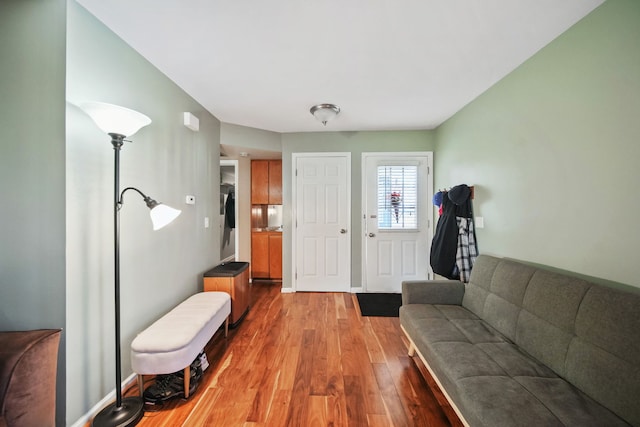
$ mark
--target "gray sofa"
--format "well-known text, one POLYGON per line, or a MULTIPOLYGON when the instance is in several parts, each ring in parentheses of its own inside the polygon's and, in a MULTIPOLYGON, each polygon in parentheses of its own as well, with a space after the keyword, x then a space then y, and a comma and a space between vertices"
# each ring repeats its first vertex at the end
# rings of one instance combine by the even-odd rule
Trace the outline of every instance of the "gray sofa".
POLYGON ((599 426, 640 425, 640 294, 623 292, 510 260, 481 255, 476 261, 468 284, 449 280, 404 282, 402 292, 403 305, 400 309, 400 323, 410 342, 409 355, 417 352, 464 423, 470 426, 599 426))

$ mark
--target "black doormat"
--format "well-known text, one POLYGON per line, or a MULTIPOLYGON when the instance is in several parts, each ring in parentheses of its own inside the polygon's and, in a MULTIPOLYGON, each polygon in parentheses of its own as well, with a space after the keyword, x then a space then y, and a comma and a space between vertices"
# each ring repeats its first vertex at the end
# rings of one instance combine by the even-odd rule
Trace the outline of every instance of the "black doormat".
POLYGON ((393 293, 358 293, 356 294, 362 317, 363 316, 396 317, 399 317, 399 308, 402 303, 402 299, 401 294, 393 293))

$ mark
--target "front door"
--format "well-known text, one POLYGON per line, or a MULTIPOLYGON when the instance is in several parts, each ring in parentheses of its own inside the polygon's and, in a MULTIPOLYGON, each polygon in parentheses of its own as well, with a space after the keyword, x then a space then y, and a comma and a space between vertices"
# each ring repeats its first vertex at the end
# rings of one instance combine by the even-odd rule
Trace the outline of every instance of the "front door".
POLYGON ((351 286, 350 223, 350 153, 293 153, 294 174, 293 217, 294 235, 293 242, 294 290, 299 291, 349 292, 351 286))
POLYGON ((416 280, 430 278, 429 255, 432 234, 431 219, 433 209, 430 203, 433 194, 432 169, 432 154, 428 152, 418 153, 363 153, 363 232, 363 287, 366 292, 401 292, 401 281, 406 280, 416 280))

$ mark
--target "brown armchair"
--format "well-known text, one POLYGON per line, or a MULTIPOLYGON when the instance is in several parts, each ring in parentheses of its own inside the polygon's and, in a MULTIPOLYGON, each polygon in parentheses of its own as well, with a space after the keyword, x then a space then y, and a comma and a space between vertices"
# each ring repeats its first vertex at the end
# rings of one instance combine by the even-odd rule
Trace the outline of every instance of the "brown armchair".
POLYGON ((57 359, 61 330, 33 330, 31 331, 22 331, 0 332, 0 427, 40 427, 55 426, 56 388, 57 359))

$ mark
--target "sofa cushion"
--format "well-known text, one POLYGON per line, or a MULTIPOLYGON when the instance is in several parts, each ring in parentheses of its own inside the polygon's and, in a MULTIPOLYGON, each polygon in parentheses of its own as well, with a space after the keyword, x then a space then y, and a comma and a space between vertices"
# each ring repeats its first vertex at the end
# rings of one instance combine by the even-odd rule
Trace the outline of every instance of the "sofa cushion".
POLYGON ((543 270, 537 270, 531 279, 528 286, 521 306, 534 315, 543 319, 554 326, 565 332, 573 334, 575 330, 575 318, 583 298, 591 285, 582 279, 568 277, 561 274, 543 270))
POLYGON ((477 259, 474 265, 469 282, 465 287, 465 291, 462 302, 462 306, 478 316, 482 316, 484 311, 484 306, 491 287, 491 281, 496 268, 500 260, 497 258, 489 257, 480 255, 477 259))
POLYGON ((640 391, 640 295, 597 286, 593 286, 587 292, 577 313, 575 325, 576 335, 569 348, 567 356, 567 379, 593 398, 622 416, 633 425, 640 425, 640 406, 638 402, 640 391))
POLYGON ((515 379, 558 418, 563 425, 569 426, 592 427, 606 427, 627 426, 625 422, 601 405, 581 392, 561 378, 517 377, 515 379))
POLYGON ((521 351, 514 343, 505 342, 499 343, 484 343, 477 345, 502 368, 506 375, 513 377, 519 376, 542 377, 553 378, 557 376, 553 371, 528 355, 521 351))
POLYGON ((495 269, 491 282, 490 294, 487 296, 483 313, 480 317, 511 340, 515 340, 517 323, 526 289, 529 282, 535 271, 535 268, 527 266, 511 261, 504 260, 503 262, 499 263, 495 269))
POLYGON ((521 377, 493 377, 474 377, 462 379, 458 383, 460 396, 466 407, 473 413, 473 417, 479 420, 479 424, 490 426, 508 426, 512 427, 551 426, 609 427, 626 426, 625 422, 565 381, 559 378, 521 377))
POLYGON ((456 383, 462 404, 468 414, 470 425, 479 426, 495 426, 526 427, 539 426, 550 427, 563 425, 553 413, 522 385, 514 379, 506 376, 465 377, 456 383))
POLYGON ((537 270, 531 279, 527 288, 522 304, 523 309, 518 320, 515 342, 527 352, 562 376, 566 375, 566 356, 570 344, 575 335, 575 317, 584 296, 591 285, 582 280, 543 270, 537 270))

